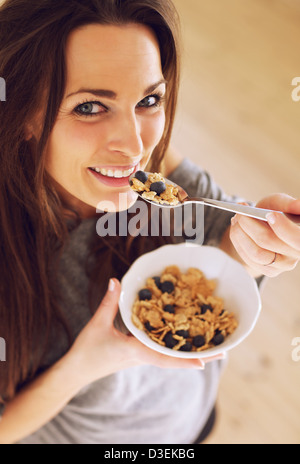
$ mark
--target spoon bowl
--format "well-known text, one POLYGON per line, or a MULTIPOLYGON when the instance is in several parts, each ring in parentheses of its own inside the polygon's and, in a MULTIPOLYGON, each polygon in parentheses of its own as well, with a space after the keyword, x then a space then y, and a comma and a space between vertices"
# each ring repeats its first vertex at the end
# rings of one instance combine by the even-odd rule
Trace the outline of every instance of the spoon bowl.
MULTIPOLYGON (((163 208, 174 208, 179 207, 187 203, 196 203, 212 207, 253 218, 267 222, 267 218, 268 214, 275 212, 282 214, 297 225, 300 226, 300 215, 288 214, 280 211, 258 208, 253 206, 217 200, 201 197, 190 197, 182 187, 164 177, 165 184, 175 186, 179 192, 177 194, 178 204, 168 204, 165 200, 162 204, 157 201, 146 198, 143 195, 144 192, 139 192, 134 190, 139 197, 148 202, 163 208)), ((135 178, 137 173, 133 173, 129 178, 130 185, 132 185, 132 179, 135 178)), ((147 177, 153 173, 143 172, 147 177)))

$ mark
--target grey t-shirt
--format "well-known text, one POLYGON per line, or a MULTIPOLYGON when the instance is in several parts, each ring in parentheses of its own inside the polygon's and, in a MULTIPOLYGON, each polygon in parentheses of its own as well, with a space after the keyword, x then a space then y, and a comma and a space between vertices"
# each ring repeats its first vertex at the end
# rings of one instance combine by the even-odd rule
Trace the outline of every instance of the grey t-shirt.
MULTIPOLYGON (((163 369, 150 366, 137 367, 124 370, 99 380, 81 390, 64 408, 61 412, 48 423, 33 434, 22 440, 19 444, 189 444, 195 441, 205 424, 215 404, 223 362, 215 362, 207 365, 204 371, 175 369, 163 369)), ((69 242, 60 262, 60 284, 63 289, 63 308, 66 318, 75 334, 79 333, 91 317, 88 301, 89 282, 85 272, 85 264, 91 239, 96 232, 95 219, 86 219, 71 234, 69 242)), ((212 198, 230 200, 205 172, 186 159, 169 177, 184 188, 192 196, 204 196, 212 198)), ((231 214, 212 208, 205 208, 205 226, 204 243, 217 246, 230 222, 231 214)), ((67 346, 66 338, 56 335, 47 356, 43 361, 43 367, 49 366, 62 356, 67 346)))

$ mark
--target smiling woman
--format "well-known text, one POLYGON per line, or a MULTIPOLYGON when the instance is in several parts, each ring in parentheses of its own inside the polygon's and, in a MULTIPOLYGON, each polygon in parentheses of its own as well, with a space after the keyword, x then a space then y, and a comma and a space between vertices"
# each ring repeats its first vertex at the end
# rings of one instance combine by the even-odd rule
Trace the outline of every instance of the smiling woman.
MULTIPOLYGON (((138 235, 132 232, 111 237, 97 234, 97 205, 106 203, 118 230, 128 230, 122 222, 124 209, 128 226, 134 208, 135 196, 128 182, 130 175, 139 170, 159 171, 164 160, 169 179, 184 188, 190 196, 230 200, 205 171, 176 155, 169 147, 178 94, 180 49, 178 16, 171 0, 6 0, 0 8, 0 73, 7 85, 7 101, 0 108, 0 266, 0 311, 1 333, 6 343, 6 362, 0 362, 0 443, 98 444, 113 443, 194 443, 212 421, 223 357, 200 359, 180 359, 154 352, 127 333, 118 316, 121 279, 139 256, 164 244, 182 241, 187 237, 173 228, 167 236, 163 234, 147 237, 144 232, 155 220, 148 209, 138 235)), ((273 275, 292 268, 300 257, 298 228, 274 214, 264 226, 251 219, 237 217, 230 227, 231 215, 211 209, 204 216, 204 244, 219 246, 238 259, 229 237, 247 264, 256 272, 273 275)), ((300 203, 280 194, 260 202, 260 206, 298 214, 300 203)), ((191 212, 188 223, 195 222, 191 212)))
POLYGON ((163 76, 159 45, 153 31, 148 27, 138 24, 127 24, 122 26, 106 25, 88 25, 73 32, 68 39, 66 47, 67 59, 67 77, 65 91, 55 126, 49 138, 46 153, 46 167, 48 172, 60 187, 60 192, 74 208, 80 207, 81 216, 94 215, 97 204, 105 199, 119 205, 118 209, 127 209, 136 201, 136 196, 129 188, 129 177, 134 171, 145 168, 153 152, 163 136, 165 128, 165 106, 166 82, 163 76), (119 194, 127 191, 127 197, 121 206, 119 203, 119 194), (103 89, 96 88, 100 82, 103 89))

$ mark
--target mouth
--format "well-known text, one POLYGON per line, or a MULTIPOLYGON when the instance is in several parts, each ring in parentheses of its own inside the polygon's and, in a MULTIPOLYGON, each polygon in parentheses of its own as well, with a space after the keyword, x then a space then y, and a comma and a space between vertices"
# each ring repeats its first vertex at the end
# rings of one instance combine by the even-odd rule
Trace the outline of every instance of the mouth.
POLYGON ((94 167, 95 168, 91 167, 89 169, 101 175, 106 177, 119 179, 122 178, 128 178, 135 170, 136 166, 128 169, 114 169, 110 168, 110 169, 94 167))
POLYGON ((100 167, 89 167, 88 170, 97 180, 103 184, 114 188, 123 187, 129 187, 129 179, 132 174, 139 169, 139 163, 134 166, 119 166, 102 168, 100 167))

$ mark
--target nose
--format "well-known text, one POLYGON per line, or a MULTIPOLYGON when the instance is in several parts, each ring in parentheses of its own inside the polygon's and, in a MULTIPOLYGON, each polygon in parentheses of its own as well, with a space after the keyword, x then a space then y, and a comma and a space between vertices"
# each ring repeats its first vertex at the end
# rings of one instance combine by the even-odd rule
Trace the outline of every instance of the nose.
POLYGON ((141 135, 141 129, 140 124, 137 117, 135 113, 127 111, 129 112, 121 112, 113 118, 112 125, 109 138, 108 147, 110 151, 118 152, 131 158, 140 156, 143 152, 143 143, 141 135))

